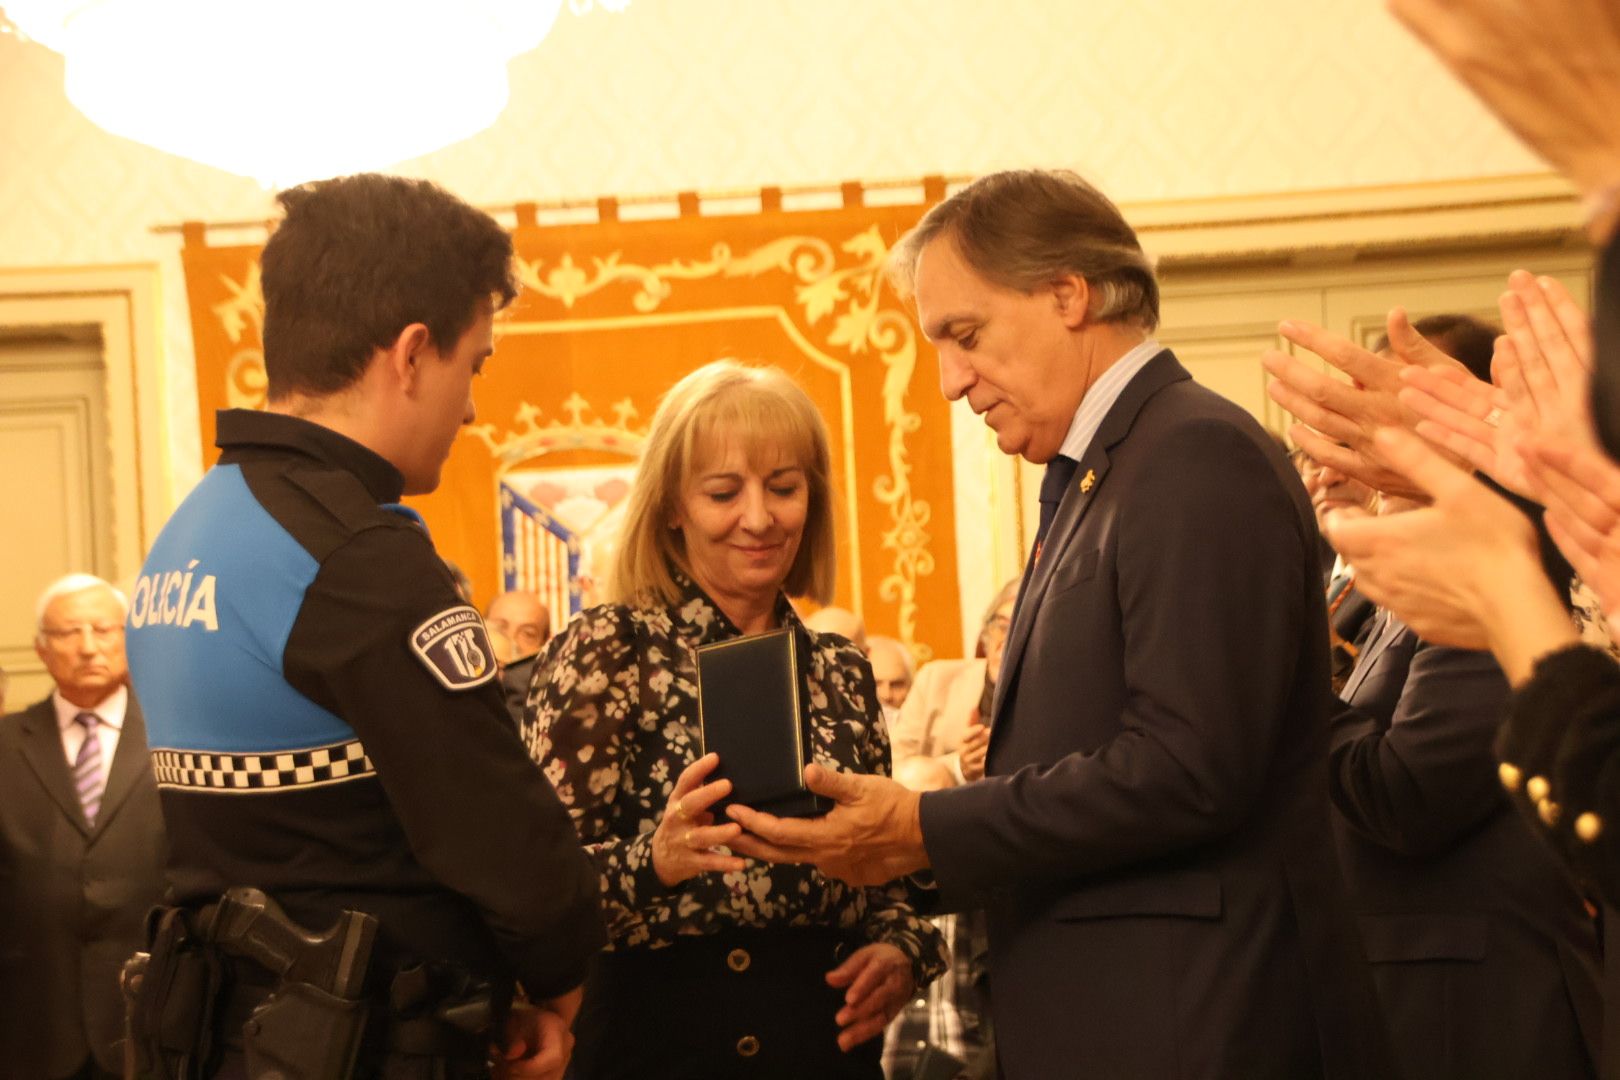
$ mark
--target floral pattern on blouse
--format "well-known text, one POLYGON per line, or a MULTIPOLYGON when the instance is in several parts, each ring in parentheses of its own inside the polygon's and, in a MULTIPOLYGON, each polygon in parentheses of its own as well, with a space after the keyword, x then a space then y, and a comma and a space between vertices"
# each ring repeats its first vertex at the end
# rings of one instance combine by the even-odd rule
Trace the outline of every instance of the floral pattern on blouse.
POLYGON ((1582 642, 1608 653, 1611 658, 1620 661, 1620 645, 1611 633, 1609 620, 1603 614, 1601 602, 1594 591, 1577 575, 1573 575, 1570 584, 1571 617, 1582 642))
MULTIPOLYGON (((852 931, 862 941, 892 943, 910 958, 919 989, 938 976, 947 965, 945 942, 936 927, 910 908, 903 884, 859 888, 828 878, 809 866, 776 865, 750 860, 741 872, 705 872, 667 889, 653 868, 651 839, 679 774, 700 755, 696 706, 696 647, 741 635, 697 585, 678 575, 684 598, 671 606, 604 605, 583 611, 547 646, 537 665, 520 731, 526 746, 556 790, 599 870, 611 949, 669 945, 680 935, 713 934, 735 927, 831 926, 852 931)), ((812 760, 833 769, 888 775, 889 749, 868 660, 844 638, 807 631, 784 597, 778 601, 778 623, 807 635, 812 645, 806 661, 812 760)))

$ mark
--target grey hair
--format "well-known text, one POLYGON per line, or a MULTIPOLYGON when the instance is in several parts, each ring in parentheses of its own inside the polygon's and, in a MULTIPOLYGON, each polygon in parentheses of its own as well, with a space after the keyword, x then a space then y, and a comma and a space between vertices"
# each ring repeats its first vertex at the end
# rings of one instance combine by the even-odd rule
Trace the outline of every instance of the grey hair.
POLYGON ((1006 582, 999 588, 982 615, 977 639, 980 647, 984 647, 986 633, 991 620, 995 615, 998 609, 1009 599, 1015 597, 1022 583, 1022 576, 1015 576, 1006 582))
POLYGON ((103 579, 89 573, 73 573, 58 579, 46 587, 36 603, 36 634, 43 634, 45 614, 50 605, 58 598, 96 588, 105 588, 115 597, 126 619, 128 614, 128 599, 122 591, 103 579))
POLYGON ((1125 322, 1151 333, 1159 322, 1160 292, 1152 264, 1121 212, 1107 197, 1076 174, 1066 170, 1021 170, 996 173, 980 178, 929 210, 920 222, 892 249, 885 269, 891 283, 903 297, 914 296, 917 260, 925 245, 947 235, 971 269, 995 284, 1026 292, 1070 273, 1084 278, 1091 291, 1090 316, 1099 322, 1125 322))

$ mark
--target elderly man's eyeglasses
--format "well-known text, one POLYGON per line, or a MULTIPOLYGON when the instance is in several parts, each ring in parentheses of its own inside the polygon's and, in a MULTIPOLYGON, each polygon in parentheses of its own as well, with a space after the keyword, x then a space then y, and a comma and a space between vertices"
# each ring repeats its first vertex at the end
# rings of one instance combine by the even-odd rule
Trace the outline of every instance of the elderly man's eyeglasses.
POLYGON ((122 637, 124 630, 123 624, 82 624, 70 626, 43 627, 41 631, 43 637, 54 644, 68 644, 81 639, 88 634, 97 644, 104 645, 110 644, 122 637))

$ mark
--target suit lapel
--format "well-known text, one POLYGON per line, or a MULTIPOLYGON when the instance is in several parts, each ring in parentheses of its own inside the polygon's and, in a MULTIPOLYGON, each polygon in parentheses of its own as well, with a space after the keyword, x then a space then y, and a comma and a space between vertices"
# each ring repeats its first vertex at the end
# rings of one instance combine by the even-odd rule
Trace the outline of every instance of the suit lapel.
POLYGON ((90 831, 67 765, 52 699, 48 698, 25 711, 21 744, 22 753, 45 790, 58 805, 65 817, 83 834, 88 836, 90 831))
POLYGON ((1109 451, 1124 440, 1145 402, 1166 385, 1191 377, 1168 349, 1160 352, 1128 383, 1103 420, 1075 470, 1075 474, 1060 503, 1046 537, 1040 559, 1026 566, 1015 610, 992 709, 996 721, 992 726, 992 743, 1000 726, 1002 708, 1014 685, 1024 651, 1051 578, 1077 532, 1087 510, 1103 492, 1110 463, 1109 451))
POLYGON ((1403 625, 1389 616, 1387 610, 1379 608, 1372 617, 1381 621, 1376 633, 1370 636, 1339 696, 1343 700, 1350 702, 1363 683, 1379 657, 1397 637, 1403 625))
MULTIPOLYGON (((1082 458, 1073 480, 1064 493, 1044 542, 1040 560, 1032 560, 1026 567, 1003 660, 1002 674, 1016 673, 1031 633, 1036 614, 1044 597, 1052 575, 1080 522, 1102 485, 1108 466, 1107 449, 1095 439, 1082 458), (1092 479, 1087 492, 1080 491, 1081 481, 1089 475, 1092 479)), ((992 708, 993 714, 999 722, 1003 702, 1012 684, 1012 679, 999 678, 992 708)))
POLYGON ((129 796, 143 772, 151 768, 142 716, 132 693, 127 699, 126 711, 117 746, 109 772, 98 817, 93 829, 93 834, 99 834, 113 817, 119 807, 129 796))

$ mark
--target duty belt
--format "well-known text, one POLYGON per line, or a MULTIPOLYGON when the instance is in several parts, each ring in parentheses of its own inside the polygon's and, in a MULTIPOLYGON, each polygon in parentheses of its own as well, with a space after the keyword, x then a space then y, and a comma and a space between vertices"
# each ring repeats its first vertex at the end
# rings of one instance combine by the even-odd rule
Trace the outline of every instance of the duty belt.
POLYGON ((137 1072, 181 1080, 210 1076, 225 1051, 242 1052, 249 1077, 277 1077, 286 1080, 338 1080, 369 1075, 448 1077, 484 1075, 485 1044, 494 1014, 489 984, 443 966, 416 964, 387 974, 371 971, 377 930, 376 917, 346 909, 328 932, 313 935, 292 921, 260 890, 237 888, 198 911, 162 907, 153 912, 148 929, 149 955, 139 954, 126 969, 129 1033, 137 1072), (402 1057, 432 1064, 430 1068, 393 1068, 402 1057), (388 995, 367 994, 366 986, 389 986, 388 995))

